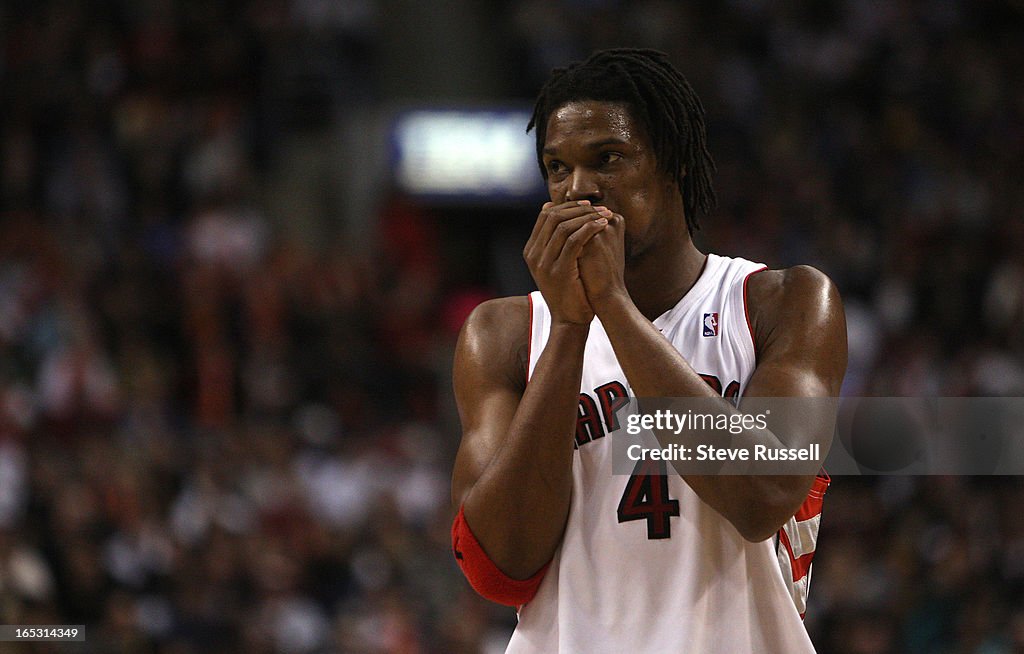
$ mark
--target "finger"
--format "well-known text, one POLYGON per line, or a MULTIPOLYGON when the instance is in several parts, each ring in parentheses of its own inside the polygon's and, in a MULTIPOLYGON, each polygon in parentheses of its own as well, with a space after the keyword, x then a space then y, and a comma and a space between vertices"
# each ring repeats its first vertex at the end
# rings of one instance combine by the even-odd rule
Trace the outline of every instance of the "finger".
POLYGON ((621 215, 613 212, 612 210, 602 205, 595 205, 594 208, 597 213, 608 219, 610 224, 614 224, 618 221, 622 219, 621 215))
POLYGON ((541 255, 541 262, 546 265, 555 261, 561 254, 566 242, 573 234, 592 222, 603 221, 606 225, 607 219, 593 213, 560 222, 554 228, 552 234, 541 255))
MULTIPOLYGON (((544 252, 554 232, 558 226, 566 221, 590 214, 596 211, 589 200, 582 200, 556 204, 549 202, 544 204, 522 254, 528 262, 538 258, 544 258, 544 252)), ((546 257, 548 262, 557 256, 557 251, 550 257, 546 257)))
POLYGON ((606 229, 608 225, 608 219, 601 217, 595 220, 592 220, 573 232, 566 240, 560 252, 557 262, 561 264, 575 260, 579 257, 585 245, 592 239, 606 229))
POLYGON ((624 221, 621 215, 609 212, 601 215, 608 220, 607 229, 602 231, 594 243, 610 245, 622 239, 624 234, 624 221))
POLYGON ((527 242, 528 243, 536 239, 543 223, 546 219, 547 213, 553 206, 555 206, 553 202, 546 202, 539 213, 527 242))
POLYGON ((545 219, 538 233, 538 239, 540 243, 545 244, 550 239, 552 231, 562 222, 595 212, 597 210, 587 201, 574 201, 553 206, 548 210, 545 219))
POLYGON ((547 217, 538 234, 537 243, 543 247, 550 241, 554 232, 562 223, 576 219, 580 217, 594 214, 596 210, 588 200, 565 203, 553 207, 548 210, 547 217))
POLYGON ((545 248, 555 227, 561 222, 587 212, 590 205, 590 201, 572 201, 559 204, 552 202, 545 203, 535 222, 532 232, 524 248, 523 255, 528 262, 535 257, 540 255, 541 251, 545 248))

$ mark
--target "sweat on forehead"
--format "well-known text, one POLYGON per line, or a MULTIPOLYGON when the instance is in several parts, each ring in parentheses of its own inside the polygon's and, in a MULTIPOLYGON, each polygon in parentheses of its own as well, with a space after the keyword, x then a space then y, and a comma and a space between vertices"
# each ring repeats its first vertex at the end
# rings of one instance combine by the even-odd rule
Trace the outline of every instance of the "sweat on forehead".
POLYGON ((554 111, 548 121, 545 136, 545 149, 570 134, 575 136, 596 131, 606 134, 610 133, 626 143, 640 137, 643 128, 635 121, 629 107, 623 103, 617 103, 585 100, 565 103, 554 111))
POLYGON ((558 107, 552 115, 551 120, 562 121, 572 118, 582 118, 587 119, 602 118, 617 129, 630 129, 634 120, 632 110, 625 103, 593 100, 579 100, 567 102, 558 107))

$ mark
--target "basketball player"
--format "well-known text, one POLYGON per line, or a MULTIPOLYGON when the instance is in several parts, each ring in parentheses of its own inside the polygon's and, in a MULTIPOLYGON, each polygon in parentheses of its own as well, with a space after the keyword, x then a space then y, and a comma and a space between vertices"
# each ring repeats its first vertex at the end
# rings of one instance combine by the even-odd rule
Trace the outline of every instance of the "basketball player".
MULTIPOLYGON (((724 411, 732 406, 725 397, 835 397, 847 365, 845 321, 839 295, 827 276, 808 266, 768 271, 761 264, 699 252, 690 237, 714 202, 702 105, 686 80, 660 52, 610 49, 554 73, 539 94, 530 127, 536 129, 538 156, 551 200, 542 207, 523 254, 540 291, 525 297, 492 300, 477 307, 464 325, 457 347, 453 382, 464 431, 454 470, 453 499, 458 512, 452 531, 455 556, 473 587, 485 597, 518 608, 519 619, 508 652, 581 652, 798 653, 814 651, 801 619, 826 478, 811 476, 695 476, 639 474, 612 476, 610 433, 616 428, 613 408, 626 396, 719 398, 724 411)), ((742 434, 750 447, 759 435, 742 434)))

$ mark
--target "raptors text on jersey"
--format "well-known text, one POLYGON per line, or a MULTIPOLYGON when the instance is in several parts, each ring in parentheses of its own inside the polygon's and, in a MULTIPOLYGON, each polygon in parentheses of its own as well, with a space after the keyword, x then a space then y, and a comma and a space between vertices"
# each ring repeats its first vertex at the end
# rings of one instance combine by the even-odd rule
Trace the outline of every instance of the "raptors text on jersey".
MULTIPOLYGON (((610 434, 624 426, 621 411, 632 393, 602 325, 595 317, 586 344, 575 441, 572 499, 563 539, 534 599, 519 609, 519 622, 509 644, 508 652, 708 652, 801 654, 814 651, 801 619, 822 503, 806 504, 777 539, 748 543, 726 519, 702 501, 677 474, 666 474, 665 461, 639 460, 631 475, 612 475, 610 434)), ((711 254, 697 282, 680 302, 653 322, 717 394, 737 402, 757 363, 745 302, 746 282, 750 275, 765 268, 761 264, 711 254)), ((532 310, 529 371, 531 375, 547 341, 552 317, 540 292, 530 297, 532 310)))

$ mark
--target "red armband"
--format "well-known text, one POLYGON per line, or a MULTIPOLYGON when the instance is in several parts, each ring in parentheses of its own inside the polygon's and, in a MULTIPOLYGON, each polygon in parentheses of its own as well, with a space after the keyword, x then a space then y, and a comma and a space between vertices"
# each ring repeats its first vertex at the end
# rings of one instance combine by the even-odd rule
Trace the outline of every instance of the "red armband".
POLYGON ((526 604, 534 597, 547 570, 550 563, 544 565, 538 572, 528 579, 516 580, 506 575, 495 565, 484 551, 470 529, 465 519, 461 506, 452 526, 452 544, 454 556, 463 573, 475 591, 486 599, 505 605, 517 607, 526 604))

